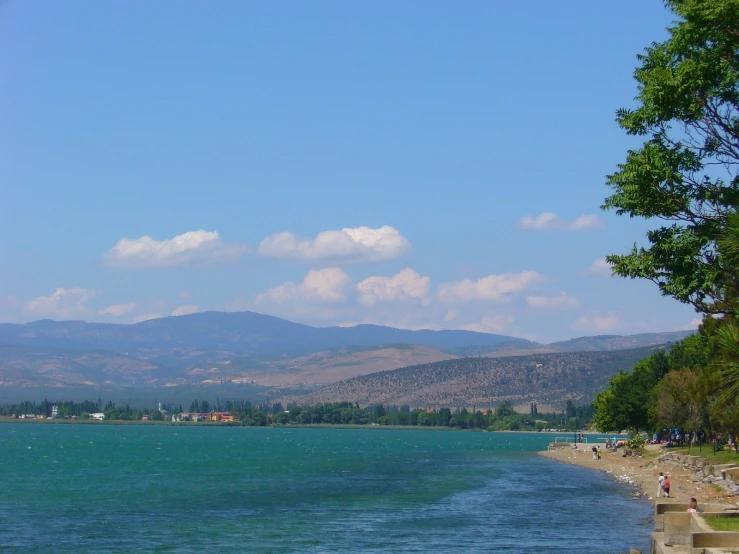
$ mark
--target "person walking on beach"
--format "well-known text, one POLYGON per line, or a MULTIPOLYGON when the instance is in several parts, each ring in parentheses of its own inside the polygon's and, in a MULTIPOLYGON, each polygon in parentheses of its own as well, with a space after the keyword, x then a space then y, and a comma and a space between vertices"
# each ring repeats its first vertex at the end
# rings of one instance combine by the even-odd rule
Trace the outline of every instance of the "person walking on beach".
POLYGON ((669 478, 665 475, 664 482, 664 486, 663 486, 665 494, 666 497, 669 498, 670 488, 670 483, 669 478))
POLYGON ((597 448, 597 459, 600 460, 602 454, 600 445, 598 445, 597 448))
POLYGON ((659 473, 658 484, 658 491, 657 498, 662 497, 665 491, 664 490, 664 484, 665 478, 662 471, 659 473))
POLYGON ((593 445, 593 447, 591 449, 593 456, 593 460, 597 460, 598 458, 598 453, 595 445, 593 445))

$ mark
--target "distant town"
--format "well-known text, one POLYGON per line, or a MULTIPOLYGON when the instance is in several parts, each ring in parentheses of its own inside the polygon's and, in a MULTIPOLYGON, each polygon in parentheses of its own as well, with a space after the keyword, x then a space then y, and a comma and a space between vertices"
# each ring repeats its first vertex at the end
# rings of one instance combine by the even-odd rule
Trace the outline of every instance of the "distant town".
POLYGON ((510 402, 503 402, 494 408, 412 408, 408 406, 386 406, 378 404, 363 407, 348 402, 324 403, 307 406, 292 404, 285 407, 280 403, 256 406, 247 401, 217 401, 213 407, 208 401, 193 401, 188 412, 177 406, 160 404, 154 409, 134 409, 128 404, 119 406, 110 401, 102 410, 102 401, 66 402, 56 403, 45 400, 38 404, 31 402, 0 406, 0 421, 35 420, 46 420, 50 422, 97 421, 111 422, 210 423, 247 426, 314 425, 365 425, 415 427, 438 427, 490 431, 519 430, 532 431, 565 430, 571 431, 586 429, 592 422, 593 410, 592 406, 576 406, 570 401, 562 412, 539 413, 537 403, 530 403, 527 414, 516 412, 510 402))

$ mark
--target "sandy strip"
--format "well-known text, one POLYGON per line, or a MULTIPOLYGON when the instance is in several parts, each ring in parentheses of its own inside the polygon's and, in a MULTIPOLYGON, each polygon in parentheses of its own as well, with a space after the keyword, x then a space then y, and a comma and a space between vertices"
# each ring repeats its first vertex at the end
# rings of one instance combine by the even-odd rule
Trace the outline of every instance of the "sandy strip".
MULTIPOLYGON (((621 481, 629 480, 637 485, 642 493, 652 502, 656 499, 658 478, 660 470, 668 475, 671 483, 671 499, 677 502, 687 502, 691 497, 695 497, 700 505, 701 502, 721 502, 736 503, 739 498, 716 485, 693 481, 696 477, 695 471, 671 462, 660 462, 654 457, 623 457, 620 451, 616 453, 602 449, 602 460, 592 460, 591 445, 581 443, 576 451, 567 446, 539 453, 543 456, 562 462, 602 471, 621 481)), ((650 445, 646 448, 653 450, 661 450, 658 445, 650 445)))

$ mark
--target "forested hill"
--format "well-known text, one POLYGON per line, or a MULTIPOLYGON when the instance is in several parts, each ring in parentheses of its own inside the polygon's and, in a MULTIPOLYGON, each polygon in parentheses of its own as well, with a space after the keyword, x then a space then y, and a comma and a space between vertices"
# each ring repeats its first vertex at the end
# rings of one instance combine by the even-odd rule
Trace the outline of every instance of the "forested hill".
POLYGON ((584 404, 592 401, 596 392, 605 388, 609 379, 620 370, 630 371, 636 362, 665 347, 661 346, 616 351, 559 353, 499 358, 464 358, 413 366, 361 376, 331 384, 310 394, 291 399, 305 405, 326 402, 347 401, 364 405, 377 403, 431 408, 446 407, 492 407, 505 400, 515 404, 535 402, 560 409, 569 398, 576 404, 584 404))

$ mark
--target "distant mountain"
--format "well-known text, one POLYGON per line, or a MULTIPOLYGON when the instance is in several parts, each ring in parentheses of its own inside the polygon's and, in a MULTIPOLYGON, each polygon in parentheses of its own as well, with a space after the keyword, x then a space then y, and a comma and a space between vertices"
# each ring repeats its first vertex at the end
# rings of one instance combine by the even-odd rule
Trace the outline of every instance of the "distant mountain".
MULTIPOLYGON (((113 387, 177 387, 203 385, 212 386, 229 383, 310 390, 326 384, 394 369, 425 365, 466 356, 515 357, 582 351, 613 350, 652 346, 681 339, 690 332, 645 334, 641 335, 584 337, 547 345, 507 336, 466 331, 412 331, 372 325, 318 328, 252 312, 230 313, 207 312, 183 316, 162 318, 129 325, 44 320, 26 324, 0 324, 0 387, 113 387)), ((499 361, 500 367, 514 367, 518 362, 499 361)), ((425 402, 434 398, 418 396, 425 402)))
POLYGON ((409 405, 413 407, 492 407, 507 399, 515 405, 533 402, 561 409, 569 398, 578 405, 592 401, 596 392, 605 388, 608 380, 620 370, 630 371, 635 363, 662 347, 645 348, 600 352, 549 353, 524 356, 491 358, 463 358, 413 366, 366 375, 330 384, 307 395, 282 399, 283 403, 293 401, 308 405, 317 403, 346 401, 363 405, 382 403, 388 405, 409 405))
POLYGON ((517 342, 503 342, 491 347, 484 345, 466 346, 443 349, 447 353, 458 356, 492 356, 496 357, 529 355, 539 353, 574 352, 587 352, 621 350, 639 348, 660 345, 677 342, 693 334, 695 331, 675 331, 677 332, 649 333, 630 335, 605 335, 581 337, 543 345, 528 345, 517 342))
POLYGON ((184 316, 160 318, 135 324, 111 324, 45 320, 24 324, 0 324, 0 344, 66 348, 79 350, 91 349, 127 352, 181 348, 204 350, 224 350, 242 355, 263 356, 308 353, 334 347, 369 347, 392 343, 405 343, 437 348, 452 348, 476 345, 493 345, 508 343, 536 346, 537 343, 514 337, 468 331, 446 330, 438 331, 426 330, 412 331, 373 325, 359 325, 355 327, 336 327, 316 328, 253 312, 204 312, 184 316))
POLYGON ((574 352, 597 351, 605 351, 631 349, 677 342, 695 333, 695 331, 674 331, 676 332, 646 333, 631 335, 605 335, 575 338, 570 340, 552 343, 539 348, 542 350, 548 350, 554 352, 574 352))

